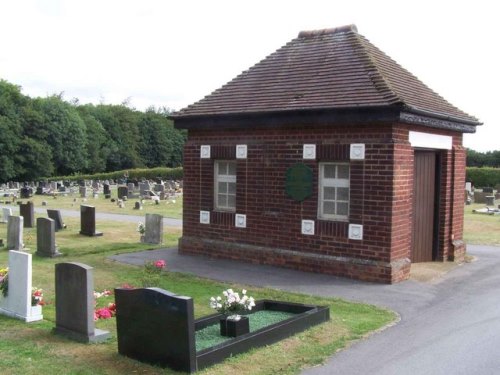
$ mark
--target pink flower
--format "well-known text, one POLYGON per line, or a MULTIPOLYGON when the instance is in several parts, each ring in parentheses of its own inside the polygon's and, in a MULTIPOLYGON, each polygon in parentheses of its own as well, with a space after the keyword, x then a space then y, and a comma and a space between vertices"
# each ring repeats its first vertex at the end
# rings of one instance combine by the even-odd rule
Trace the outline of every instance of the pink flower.
POLYGON ((97 314, 98 319, 107 319, 112 317, 112 315, 111 311, 107 308, 100 308, 95 311, 96 316, 97 314))
POLYGON ((166 267, 166 263, 165 260, 158 260, 153 263, 155 267, 162 269, 162 268, 166 267))

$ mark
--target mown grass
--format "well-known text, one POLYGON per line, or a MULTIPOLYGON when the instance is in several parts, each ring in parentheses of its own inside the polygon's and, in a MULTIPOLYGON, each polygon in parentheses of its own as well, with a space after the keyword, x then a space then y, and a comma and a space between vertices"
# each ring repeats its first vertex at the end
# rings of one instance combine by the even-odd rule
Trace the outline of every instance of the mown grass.
POLYGON ((469 244, 500 246, 500 215, 488 215, 476 213, 472 211, 485 208, 485 204, 473 204, 471 205, 465 206, 464 227, 464 241, 469 244))
MULTIPOLYGON (((105 343, 86 345, 73 342, 51 333, 55 324, 54 287, 54 265, 59 262, 79 262, 93 266, 94 289, 98 291, 118 287, 126 283, 139 287, 143 272, 142 267, 120 264, 107 259, 109 255, 148 249, 153 246, 140 243, 135 223, 106 221, 101 222, 98 229, 104 233, 104 237, 87 237, 79 235, 79 219, 68 218, 66 230, 57 233, 56 240, 64 257, 52 259, 42 258, 33 255, 33 285, 43 289, 46 304, 43 309, 44 321, 27 324, 7 317, 0 316, 0 361, 2 374, 126 374, 130 373, 151 374, 175 374, 172 370, 158 368, 123 357, 117 353, 116 327, 115 319, 99 320, 96 324, 97 328, 109 330, 113 338, 105 343)), ((339 299, 322 298, 264 288, 256 288, 235 283, 230 285, 190 275, 166 271, 162 276, 159 286, 175 293, 193 297, 195 306, 195 316, 199 317, 213 313, 208 304, 209 298, 220 294, 222 290, 231 287, 238 289, 246 288, 255 299, 267 298, 288 301, 329 306, 331 315, 330 321, 275 344, 236 356, 205 370, 200 374, 296 374, 303 368, 322 363, 327 357, 356 340, 392 322, 396 317, 393 312, 368 305, 347 302, 339 299)), ((165 229, 164 247, 175 246, 181 230, 175 229, 165 229)), ((25 245, 33 254, 36 248, 36 229, 25 229, 25 245)), ((0 251, 0 267, 7 265, 8 251, 0 251)), ((5 238, 6 225, 0 225, 0 238, 5 238)))

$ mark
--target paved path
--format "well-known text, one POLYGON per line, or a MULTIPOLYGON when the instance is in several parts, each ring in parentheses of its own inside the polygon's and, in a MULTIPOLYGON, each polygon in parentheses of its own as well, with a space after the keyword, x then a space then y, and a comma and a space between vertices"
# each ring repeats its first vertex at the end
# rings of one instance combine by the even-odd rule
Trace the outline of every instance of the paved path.
POLYGON ((497 351, 500 345, 500 248, 479 246, 468 246, 469 253, 478 257, 476 262, 457 267, 444 276, 436 283, 422 283, 410 280, 394 285, 378 285, 329 276, 223 260, 212 260, 207 258, 179 255, 175 249, 166 249, 114 256, 113 259, 130 264, 143 264, 145 260, 166 259, 170 271, 189 273, 229 283, 235 282, 328 297, 339 297, 353 301, 365 302, 393 309, 401 315, 401 321, 396 325, 357 343, 351 347, 332 356, 324 366, 305 370, 302 374, 377 374, 381 375, 402 374, 500 374, 500 356, 497 351))
MULTIPOLYGON (((108 213, 96 212, 96 220, 103 220, 122 221, 138 223, 140 221, 144 222, 146 216, 133 215, 129 215, 108 213)), ((163 221, 164 225, 167 226, 179 228, 182 228, 182 219, 164 218, 163 221)), ((72 210, 60 209, 64 221, 64 217, 80 217, 80 211, 72 210)), ((12 209, 13 213, 18 213, 20 208, 16 205, 12 205, 8 206, 4 205, 0 205, 0 209, 4 207, 12 209)), ((41 214, 46 214, 46 208, 42 207, 35 207, 35 212, 41 214)))

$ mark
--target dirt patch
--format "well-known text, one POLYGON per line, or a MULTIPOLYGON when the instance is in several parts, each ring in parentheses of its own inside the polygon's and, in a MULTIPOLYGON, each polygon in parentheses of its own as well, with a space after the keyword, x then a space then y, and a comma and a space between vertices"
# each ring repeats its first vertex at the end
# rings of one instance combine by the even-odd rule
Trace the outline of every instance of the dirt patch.
POLYGON ((456 262, 450 262, 435 262, 413 263, 411 266, 410 279, 420 282, 429 283, 437 283, 441 281, 444 275, 457 267, 464 265, 456 262))

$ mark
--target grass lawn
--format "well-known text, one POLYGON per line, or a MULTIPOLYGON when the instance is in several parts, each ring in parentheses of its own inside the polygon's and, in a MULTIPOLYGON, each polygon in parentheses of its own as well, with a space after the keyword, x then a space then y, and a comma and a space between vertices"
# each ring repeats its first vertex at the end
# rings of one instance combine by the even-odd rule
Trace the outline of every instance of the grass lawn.
MULTIPOLYGON (((65 218, 68 228, 56 234, 56 242, 64 256, 54 259, 40 258, 33 255, 33 286, 44 289, 44 298, 47 304, 43 309, 44 321, 28 324, 0 315, 0 361, 2 374, 127 374, 131 373, 150 374, 174 374, 171 370, 158 368, 129 359, 118 354, 117 349, 115 318, 98 321, 95 327, 111 331, 113 338, 106 343, 89 345, 76 343, 55 335, 51 331, 55 324, 54 287, 54 265, 59 262, 77 261, 94 267, 94 285, 96 291, 118 287, 126 283, 139 287, 142 274, 142 267, 129 266, 106 260, 109 255, 148 249, 153 246, 140 243, 135 223, 115 222, 99 222, 98 230, 104 232, 104 237, 87 237, 79 235, 79 219, 65 218)), ((352 342, 392 322, 396 318, 395 313, 369 305, 352 303, 337 299, 321 298, 268 289, 235 284, 229 285, 185 274, 167 272, 162 275, 159 286, 175 293, 193 297, 195 305, 195 316, 199 317, 213 313, 208 303, 210 297, 220 294, 222 290, 231 287, 238 289, 246 288, 255 299, 265 298, 304 303, 330 306, 331 320, 273 345, 254 350, 231 358, 199 373, 204 374, 296 374, 301 368, 320 364, 338 350, 347 346, 352 342)), ((175 246, 180 233, 178 229, 166 229, 164 235, 164 247, 175 246)), ((25 229, 24 242, 33 254, 36 247, 36 229, 25 229)), ((0 268, 6 266, 8 261, 8 251, 0 251, 0 268)), ((6 224, 0 224, 0 238, 6 238, 6 224)), ((112 301, 113 296, 97 300, 100 306, 112 301)))
POLYGON ((471 212, 474 210, 485 208, 485 204, 473 204, 471 205, 465 206, 464 227, 464 239, 466 243, 471 244, 485 245, 500 246, 500 215, 486 215, 471 212))

